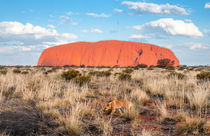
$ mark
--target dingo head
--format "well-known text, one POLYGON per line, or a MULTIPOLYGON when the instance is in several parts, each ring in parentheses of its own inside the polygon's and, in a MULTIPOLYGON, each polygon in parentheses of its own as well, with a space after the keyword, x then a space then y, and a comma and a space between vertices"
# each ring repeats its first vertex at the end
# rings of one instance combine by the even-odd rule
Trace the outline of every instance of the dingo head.
POLYGON ((107 104, 104 109, 104 112, 106 112, 110 110, 111 110, 111 102, 107 104))

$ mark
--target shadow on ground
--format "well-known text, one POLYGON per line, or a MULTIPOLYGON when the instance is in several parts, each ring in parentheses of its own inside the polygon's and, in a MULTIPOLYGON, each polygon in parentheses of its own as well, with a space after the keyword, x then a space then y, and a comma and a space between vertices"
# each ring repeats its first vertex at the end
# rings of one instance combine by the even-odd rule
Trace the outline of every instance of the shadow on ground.
POLYGON ((0 104, 0 134, 3 133, 5 133, 9 135, 21 136, 26 135, 59 135, 52 129, 56 127, 56 124, 48 118, 44 116, 41 112, 34 107, 33 104, 25 103, 19 101, 21 100, 14 100, 16 101, 12 101, 0 104))

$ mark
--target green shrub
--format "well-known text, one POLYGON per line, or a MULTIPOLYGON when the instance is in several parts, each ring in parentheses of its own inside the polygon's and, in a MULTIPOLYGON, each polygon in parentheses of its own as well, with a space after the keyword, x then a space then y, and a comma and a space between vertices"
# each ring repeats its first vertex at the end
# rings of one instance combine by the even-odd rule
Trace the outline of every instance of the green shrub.
POLYGON ((205 133, 204 128, 204 126, 206 123, 204 120, 196 118, 192 119, 190 119, 186 121, 185 122, 178 125, 177 126, 175 130, 177 134, 183 134, 187 135, 190 134, 201 135, 205 133))
POLYGON ((166 69, 169 70, 175 70, 175 67, 173 66, 167 66, 166 69))
POLYGON ((170 75, 169 73, 167 77, 169 78, 173 77, 177 77, 179 79, 185 79, 186 77, 184 74, 175 72, 171 72, 170 75))
POLYGON ((138 65, 134 67, 136 68, 146 68, 148 66, 145 64, 138 64, 138 65))
POLYGON ((134 70, 130 68, 128 68, 124 70, 121 72, 129 74, 133 72, 134 70))
POLYGON ((210 81, 210 71, 204 71, 198 74, 196 75, 198 76, 196 76, 198 80, 203 80, 210 81))
POLYGON ((7 71, 5 70, 0 70, 0 74, 5 75, 7 74, 7 71))
POLYGON ((131 80, 131 75, 126 73, 120 73, 118 79, 122 81, 125 80, 131 80))
POLYGON ((13 72, 14 73, 18 74, 21 73, 21 70, 17 69, 14 69, 13 72))
POLYGON ((167 58, 163 58, 165 59, 159 59, 157 62, 158 66, 161 67, 172 66, 174 64, 174 60, 171 60, 167 58))
POLYGON ((103 77, 109 77, 111 75, 111 71, 109 70, 107 71, 91 71, 87 74, 90 76, 94 76, 103 77))
POLYGON ((80 76, 73 78, 73 81, 81 86, 85 84, 90 82, 91 80, 90 76, 80 76))
POLYGON ((78 71, 73 69, 69 69, 68 71, 62 73, 61 76, 63 78, 66 80, 70 80, 76 77, 81 76, 81 73, 78 71))
POLYGON ((22 71, 24 72, 21 72, 21 74, 28 74, 30 72, 26 71, 22 71))
POLYGON ((154 70, 154 66, 151 66, 146 69, 148 70, 154 70))

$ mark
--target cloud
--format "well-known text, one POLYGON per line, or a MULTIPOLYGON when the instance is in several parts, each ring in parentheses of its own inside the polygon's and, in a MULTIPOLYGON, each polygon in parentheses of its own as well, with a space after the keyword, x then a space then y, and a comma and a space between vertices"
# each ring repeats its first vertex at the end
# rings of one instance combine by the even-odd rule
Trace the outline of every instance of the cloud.
POLYGON ((152 3, 138 2, 127 1, 123 1, 122 3, 123 5, 127 5, 129 9, 135 10, 137 15, 142 15, 144 13, 149 13, 163 15, 189 15, 189 13, 183 8, 179 7, 175 5, 166 4, 162 4, 160 5, 152 3))
POLYGON ((150 37, 144 35, 138 34, 133 34, 129 36, 129 39, 146 39, 150 37))
POLYGON ((72 21, 71 17, 69 16, 60 16, 61 20, 61 24, 66 24, 77 25, 77 23, 72 21))
POLYGON ((190 23, 193 21, 190 19, 186 19, 183 21, 190 23))
POLYGON ((91 29, 91 32, 94 33, 103 33, 103 31, 99 29, 91 29))
POLYGON ((188 47, 192 50, 201 49, 207 49, 210 47, 208 45, 201 43, 188 43, 184 45, 188 47))
POLYGON ((124 11, 121 9, 119 9, 115 8, 114 11, 119 13, 123 13, 124 11))
POLYGON ((46 25, 50 28, 55 28, 55 26, 53 25, 46 25))
POLYGON ((71 40, 76 39, 77 39, 77 36, 73 34, 69 33, 59 33, 54 29, 50 29, 39 26, 35 26, 29 23, 23 24, 19 22, 0 22, 0 46, 6 50, 19 49, 17 50, 27 51, 32 50, 30 49, 35 49, 34 46, 42 48, 40 47, 44 47, 48 43, 55 43, 50 45, 55 45, 58 43, 64 43, 71 42, 71 40), (7 43, 7 47, 4 46, 5 44, 3 43, 7 43))
POLYGON ((85 29, 84 29, 82 30, 81 31, 81 32, 86 33, 89 31, 85 29))
POLYGON ((206 3, 204 7, 205 8, 210 8, 210 3, 206 3))
POLYGON ((103 13, 102 14, 92 13, 87 13, 86 15, 94 17, 100 17, 107 18, 111 16, 103 13))
POLYGON ((192 23, 188 23, 181 20, 175 20, 171 18, 163 18, 165 19, 161 19, 144 24, 145 25, 133 26, 132 28, 137 30, 141 30, 141 32, 151 35, 154 35, 158 37, 161 36, 180 36, 197 37, 202 37, 203 35, 201 31, 199 30, 197 26, 196 26, 192 23))
POLYGON ((204 30, 204 34, 205 32, 209 37, 210 35, 210 30, 204 30))
POLYGON ((31 51, 37 48, 36 46, 3 46, 1 47, 0 45, 0 53, 4 53, 2 54, 7 53, 11 53, 19 51, 23 51, 26 52, 31 51))

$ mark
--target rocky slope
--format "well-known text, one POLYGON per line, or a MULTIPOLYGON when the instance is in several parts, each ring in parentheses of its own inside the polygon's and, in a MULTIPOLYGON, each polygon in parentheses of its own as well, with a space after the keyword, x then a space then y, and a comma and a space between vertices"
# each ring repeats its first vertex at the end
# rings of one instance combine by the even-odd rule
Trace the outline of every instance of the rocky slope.
POLYGON ((83 65, 88 66, 117 66, 115 65, 122 66, 134 66, 140 64, 145 64, 149 66, 153 65, 157 65, 157 60, 167 58, 174 62, 174 66, 179 66, 179 61, 171 50, 154 45, 150 44, 133 42, 123 41, 109 40, 111 41, 88 42, 78 42, 62 45, 56 46, 49 48, 45 49, 42 53, 39 59, 38 64, 40 66, 46 65, 49 66, 55 66, 74 65, 79 66, 83 65))

